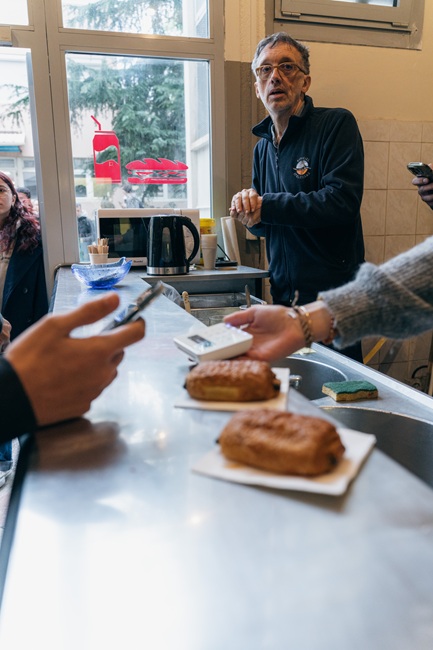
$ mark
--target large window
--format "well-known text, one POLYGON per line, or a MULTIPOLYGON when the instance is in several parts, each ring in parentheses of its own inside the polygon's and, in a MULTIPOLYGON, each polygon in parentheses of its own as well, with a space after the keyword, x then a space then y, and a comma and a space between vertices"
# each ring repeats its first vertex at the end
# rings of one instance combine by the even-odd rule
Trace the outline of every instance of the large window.
MULTIPOLYGON (((75 190, 77 204, 92 223, 94 233, 96 213, 99 208, 179 208, 199 208, 201 217, 209 216, 211 212, 210 177, 209 63, 204 61, 188 61, 169 58, 78 54, 68 53, 66 58, 75 190)), ((87 259, 86 246, 80 246, 80 260, 87 259)))
POLYGON ((116 0, 107 0, 103 2, 99 0, 62 0, 63 18, 64 26, 70 28, 138 34, 154 34, 209 37, 207 0, 123 0, 121 4, 116 0))
POLYGON ((59 264, 83 260, 84 248, 80 246, 78 216, 86 214, 94 227, 97 209, 109 207, 194 208, 204 216, 223 216, 226 210, 223 0, 27 0, 27 11, 21 10, 5 28, 11 32, 7 73, 2 75, 3 86, 0 90, 0 110, 7 104, 10 119, 2 126, 4 133, 12 128, 14 103, 19 98, 14 129, 24 134, 27 149, 18 142, 19 132, 14 134, 16 151, 0 150, 0 168, 9 168, 16 181, 31 186, 39 202, 47 276, 52 282, 52 271, 59 264), (20 57, 20 73, 15 75, 12 67, 13 56, 20 57), (23 76, 29 80, 24 92, 23 76), (33 143, 27 134, 33 132, 33 143))
POLYGON ((281 25, 287 24, 287 29, 296 36, 304 39, 386 46, 394 47, 415 48, 420 47, 424 5, 424 0, 271 0, 275 8, 274 16, 276 21, 283 21, 281 25))
POLYGON ((33 202, 37 204, 37 187, 35 174, 34 149, 29 103, 28 57, 29 52, 25 50, 7 47, 0 47, 0 77, 2 81, 0 88, 0 170, 10 176, 16 185, 26 187, 31 191, 33 202))
POLYGON ((27 0, 16 0, 13 2, 3 2, 2 4, 0 16, 0 25, 28 25, 28 15, 27 0))

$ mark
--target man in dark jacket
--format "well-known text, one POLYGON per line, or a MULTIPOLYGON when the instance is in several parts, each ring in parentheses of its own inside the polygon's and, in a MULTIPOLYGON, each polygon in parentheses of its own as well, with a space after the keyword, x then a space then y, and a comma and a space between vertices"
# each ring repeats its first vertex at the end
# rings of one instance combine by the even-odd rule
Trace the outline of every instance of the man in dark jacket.
MULTIPOLYGON (((364 162, 362 141, 354 116, 345 109, 316 108, 307 93, 311 83, 308 49, 285 33, 277 33, 262 40, 257 47, 252 66, 256 79, 255 86, 257 97, 261 99, 269 114, 252 132, 260 138, 254 150, 252 188, 239 191, 232 199, 230 214, 249 228, 254 235, 265 236, 273 303, 291 306, 296 296, 299 305, 314 301, 320 291, 340 286, 351 279, 364 259, 364 249, 360 211, 363 189, 364 162)), ((344 351, 350 356, 362 361, 361 349, 359 344, 355 351, 344 351)))

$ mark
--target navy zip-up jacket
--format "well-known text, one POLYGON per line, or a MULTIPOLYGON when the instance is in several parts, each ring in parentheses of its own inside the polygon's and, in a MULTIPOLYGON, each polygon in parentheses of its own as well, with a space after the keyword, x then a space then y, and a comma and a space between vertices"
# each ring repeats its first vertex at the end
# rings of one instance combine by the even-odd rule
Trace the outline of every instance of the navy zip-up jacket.
POLYGON ((315 108, 310 97, 306 95, 304 110, 300 116, 292 116, 278 147, 273 145, 271 117, 267 117, 253 128, 253 133, 262 139, 255 146, 253 164, 253 186, 262 198, 261 223, 251 228, 251 232, 259 236, 265 236, 273 301, 279 304, 291 305, 296 289, 299 293, 299 305, 315 300, 320 291, 337 287, 352 279, 364 258, 364 247, 360 211, 363 189, 364 162, 362 141, 355 118, 350 111, 340 108, 315 108))

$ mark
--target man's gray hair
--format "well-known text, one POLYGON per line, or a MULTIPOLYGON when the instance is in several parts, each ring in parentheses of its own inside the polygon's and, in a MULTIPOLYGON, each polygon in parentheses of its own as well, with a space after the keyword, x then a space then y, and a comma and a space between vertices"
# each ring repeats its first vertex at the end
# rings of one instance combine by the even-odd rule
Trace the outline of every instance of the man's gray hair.
POLYGON ((264 48, 268 46, 273 47, 279 43, 284 43, 298 50, 301 55, 304 70, 308 75, 310 71, 309 50, 305 45, 294 39, 288 34, 284 32, 278 32, 264 38, 258 44, 251 65, 254 74, 257 67, 257 63, 260 55, 264 48))

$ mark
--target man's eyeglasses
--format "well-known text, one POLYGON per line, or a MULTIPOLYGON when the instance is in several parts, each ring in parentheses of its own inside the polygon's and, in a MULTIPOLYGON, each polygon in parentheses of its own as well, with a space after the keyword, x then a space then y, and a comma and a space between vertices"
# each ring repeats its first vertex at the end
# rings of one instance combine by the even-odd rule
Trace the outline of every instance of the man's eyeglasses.
POLYGON ((293 76, 299 69, 304 75, 308 73, 297 64, 292 62, 284 62, 276 65, 267 64, 257 67, 255 70, 256 75, 260 81, 267 81, 273 74, 273 70, 277 67, 279 74, 285 77, 289 78, 293 76))

